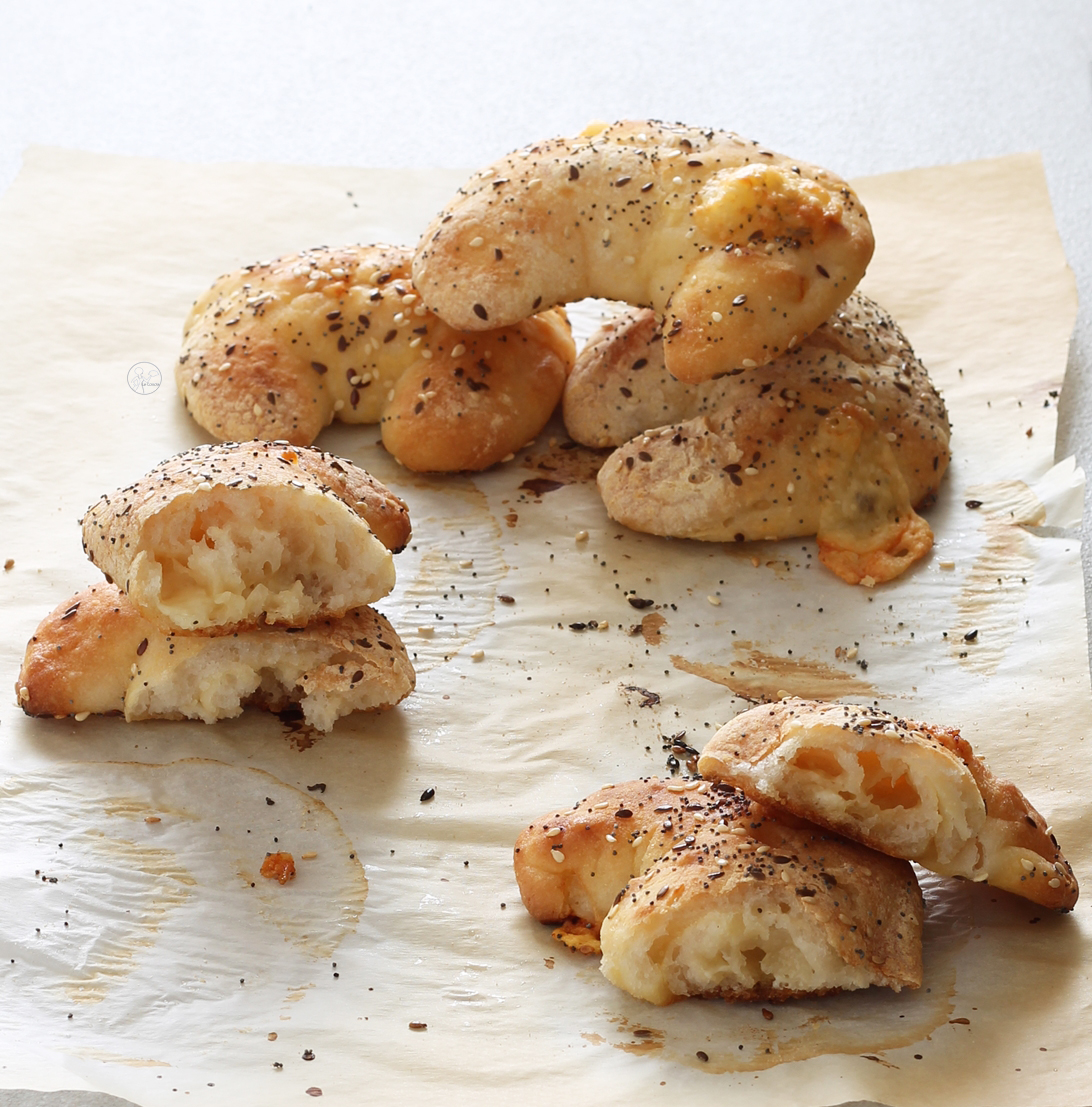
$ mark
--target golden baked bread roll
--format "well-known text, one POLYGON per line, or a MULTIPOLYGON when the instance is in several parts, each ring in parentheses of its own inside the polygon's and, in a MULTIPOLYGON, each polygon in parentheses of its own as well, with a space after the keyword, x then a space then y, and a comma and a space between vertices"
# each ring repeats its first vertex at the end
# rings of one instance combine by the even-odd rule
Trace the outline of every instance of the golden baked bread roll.
POLYGON ((505 328, 464 336, 424 309, 409 277, 409 250, 384 245, 313 249, 235 271, 222 277, 192 306, 174 375, 186 407, 201 426, 220 440, 268 439, 308 446, 334 418, 349 423, 381 423, 384 445, 401 463, 416 471, 483 470, 528 443, 540 432, 555 408, 576 353, 565 313, 554 310, 505 328))
POLYGON ((872 708, 791 698, 743 712, 721 728, 702 752, 698 765, 701 775, 737 786, 755 798, 834 830, 890 855, 914 861, 942 875, 986 882, 1048 907, 1070 910, 1078 899, 1078 882, 1045 822, 1014 784, 994 776, 956 729, 908 721, 872 708))
POLYGON ((404 547, 411 530, 405 504, 371 476, 348 461, 309 448, 280 443, 250 442, 201 446, 166 460, 135 484, 98 500, 82 519, 84 550, 110 581, 116 581, 145 616, 165 628, 190 633, 219 633, 266 623, 303 626, 316 617, 336 616, 379 599, 393 588, 395 577, 391 553, 404 547))
POLYGON ((932 502, 949 462, 949 425, 945 404, 895 321, 872 301, 855 292, 835 313, 791 351, 763 367, 733 371, 706 383, 686 386, 667 373, 659 331, 650 312, 630 312, 601 330, 582 352, 565 390, 564 413, 570 435, 589 446, 620 445, 599 471, 598 484, 610 517, 634 529, 661 535, 725 542, 817 535, 821 561, 849 583, 874 583, 895 578, 931 548, 932 532, 913 508, 932 502))
POLYGON ((570 808, 538 819, 519 835, 513 859, 523 902, 534 919, 565 924, 558 936, 576 946, 591 947, 598 934, 604 976, 632 995, 662 1005, 689 995, 775 1000, 879 985, 914 988, 921 984, 923 900, 911 867, 792 817, 779 817, 733 788, 704 781, 664 782, 654 778, 604 787, 570 808))
POLYGON ((128 722, 151 719, 197 719, 209 723, 237 716, 249 704, 276 711, 297 703, 308 725, 327 731, 339 717, 354 711, 381 711, 396 705, 415 688, 415 675, 404 646, 386 619, 368 606, 354 609, 337 618, 317 619, 304 628, 263 628, 214 637, 173 634, 146 619, 114 584, 103 583, 89 587, 63 603, 43 620, 28 645, 16 685, 16 699, 27 715, 59 717, 90 714, 122 714, 128 722))
POLYGON ((785 352, 824 321, 857 285, 870 259, 874 242, 867 215, 850 185, 830 172, 780 155, 730 133, 646 120, 589 126, 582 134, 528 145, 476 174, 425 231, 413 262, 413 280, 426 305, 453 326, 466 330, 512 324, 538 310, 592 296, 653 308, 664 320, 666 366, 680 380, 703 381, 729 367, 762 365, 785 352))

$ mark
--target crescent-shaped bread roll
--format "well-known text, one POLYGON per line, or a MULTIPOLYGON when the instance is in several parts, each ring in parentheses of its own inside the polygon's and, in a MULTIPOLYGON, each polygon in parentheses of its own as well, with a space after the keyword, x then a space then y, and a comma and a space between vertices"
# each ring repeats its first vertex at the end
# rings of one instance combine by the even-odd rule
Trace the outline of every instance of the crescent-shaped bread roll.
POLYGON ((392 590, 395 576, 391 551, 401 550, 410 536, 407 506, 376 479, 345 459, 285 443, 249 442, 200 446, 166 460, 135 484, 98 500, 82 519, 84 551, 111 581, 116 581, 145 616, 165 628, 190 633, 223 633, 264 623, 303 626, 318 617, 339 616, 352 609, 374 602, 392 590))
POLYGON ((651 121, 632 121, 590 127, 581 134, 528 145, 475 175, 425 231, 413 262, 413 280, 425 303, 451 325, 465 330, 512 324, 538 310, 592 296, 653 308, 663 319, 666 363, 671 374, 688 382, 708 379, 728 367, 762 365, 788 350, 825 320, 859 283, 875 244, 867 215, 849 184, 828 171, 779 155, 734 134, 651 121))
POLYGON ((416 471, 480 470, 497 463, 535 438, 555 409, 576 353, 567 319, 559 309, 492 331, 461 335, 424 308, 409 278, 410 251, 389 245, 312 249, 223 275, 192 307, 174 376, 186 407, 201 426, 220 440, 268 439, 308 446, 334 418, 349 423, 380 423, 384 445, 405 466, 416 471))
POLYGON ((855 292, 840 309, 789 353, 760 368, 733 371, 702 385, 684 385, 667 374, 658 329, 650 312, 631 312, 601 330, 583 351, 566 388, 564 411, 569 434, 586 445, 621 445, 599 471, 598 485, 610 516, 633 529, 661 535, 716 541, 766 540, 817 534, 821 561, 849 583, 877 583, 899 575, 932 546, 932 532, 913 508, 932 502, 949 462, 949 424, 944 402, 894 320, 872 301, 855 292))
POLYGON ((779 817, 733 788, 708 782, 666 783, 655 778, 604 787, 567 810, 537 818, 518 838, 513 861, 522 898, 530 914, 541 922, 566 923, 558 937, 588 949, 599 938, 604 976, 632 995, 662 1005, 687 996, 777 1000, 878 985, 915 988, 921 984, 923 900, 911 867, 799 820, 779 817))
POLYGON ((308 725, 327 731, 339 717, 354 711, 381 711, 396 705, 414 689, 415 675, 403 644, 386 619, 368 606, 355 609, 338 618, 319 619, 302 628, 266 628, 214 637, 173 634, 146 619, 115 585, 104 583, 88 587, 58 607, 41 623, 28 645, 16 685, 17 701, 28 715, 58 717, 121 713, 128 722, 152 719, 197 719, 208 723, 237 716, 249 705, 278 711, 297 703, 308 725))
POLYGON ((743 712, 721 728, 702 752, 698 765, 701 775, 737 786, 755 798, 829 828, 890 855, 914 861, 942 875, 984 881, 1047 907, 1069 910, 1077 901, 1079 884, 1044 820, 1013 783, 995 777, 956 729, 908 721, 872 708, 791 698, 743 712))

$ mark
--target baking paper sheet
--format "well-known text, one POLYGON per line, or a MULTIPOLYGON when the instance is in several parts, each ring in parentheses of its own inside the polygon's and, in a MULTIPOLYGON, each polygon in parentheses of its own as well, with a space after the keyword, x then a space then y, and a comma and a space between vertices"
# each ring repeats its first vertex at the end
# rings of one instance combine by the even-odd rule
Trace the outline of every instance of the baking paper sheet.
MULTIPOLYGON (((810 540, 726 547, 642 537, 609 523, 591 480, 600 455, 571 446, 557 424, 507 466, 476 477, 421 478, 402 471, 378 446, 375 428, 329 428, 317 444, 360 462, 408 500, 415 527, 394 594, 380 606, 403 636, 418 668, 418 691, 389 715, 345 719, 325 737, 257 712, 219 725, 25 719, 8 694, 0 708, 0 1041, 0 1087, 93 1088, 144 1103, 302 1102, 304 1097, 525 1101, 831 1104, 867 1099, 886 1104, 1084 1102, 1092 1070, 1081 1017, 1090 1003, 1088 899, 1064 918, 989 888, 927 877, 926 981, 919 993, 860 993, 786 1005, 642 1004, 607 984, 594 961, 567 952, 520 907, 510 849, 522 826, 608 782, 667 771, 674 737, 698 748, 750 699, 787 692, 863 701, 962 729, 997 772, 1015 779, 1049 820, 1081 879, 1090 878, 1089 682, 1079 542, 1083 474, 1053 457, 1057 402, 1076 305, 1037 156, 1029 155, 858 181, 879 242, 864 288, 898 317, 951 406, 955 460, 929 520, 937 536, 933 554, 897 582, 870 590, 845 586, 820 566, 810 540), (300 875, 284 888, 256 874, 267 850, 292 851, 300 875)), ((413 240, 466 174, 170 163, 34 148, 0 207, 0 434, 7 448, 0 498, 2 541, 0 672, 12 687, 26 641, 46 611, 98 576, 81 552, 77 519, 93 500, 205 437, 182 411, 170 377, 187 306, 221 271, 318 243, 413 240), (162 386, 134 392, 126 377, 142 361, 161 371, 162 386)), ((574 316, 584 335, 602 307, 585 304, 574 316)))

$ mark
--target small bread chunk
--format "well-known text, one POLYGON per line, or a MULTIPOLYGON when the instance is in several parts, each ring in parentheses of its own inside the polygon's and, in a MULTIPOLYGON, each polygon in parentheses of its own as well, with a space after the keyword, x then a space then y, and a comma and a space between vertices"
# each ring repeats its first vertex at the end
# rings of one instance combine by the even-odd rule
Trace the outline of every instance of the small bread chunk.
POLYGON ((100 499, 82 519, 84 550, 110 581, 116 581, 145 616, 166 629, 207 635, 269 624, 304 626, 318 617, 339 617, 351 609, 375 602, 394 588, 395 574, 391 551, 402 549, 410 535, 408 511, 400 499, 351 462, 287 443, 254 442, 201 446, 164 461, 139 482, 100 499))
POLYGON ((757 799, 838 832, 885 853, 916 862, 940 874, 987 882, 1046 907, 1069 910, 1078 898, 1078 882, 1043 819, 1013 783, 995 777, 956 729, 909 721, 872 708, 791 698, 745 711, 720 729, 707 745, 698 762, 701 775, 739 787, 757 799))
POLYGON ((413 262, 413 282, 429 309, 462 331, 510 325, 540 310, 592 296, 653 308, 662 319, 668 371, 683 381, 707 380, 727 368, 760 366, 782 354, 822 323, 857 286, 873 253, 874 239, 867 215, 849 184, 831 172, 785 157, 731 133, 646 120, 592 125, 581 134, 527 145, 474 175, 424 232, 413 262))
POLYGON ((633 996, 661 1005, 692 995, 739 1000, 778 1000, 881 985, 897 990, 921 986, 923 901, 911 867, 790 816, 782 818, 730 786, 707 782, 665 782, 653 778, 604 787, 570 809, 538 818, 519 837, 515 849, 515 872, 524 904, 534 919, 562 925, 559 937, 569 945, 586 945, 599 936, 604 976, 633 996))
POLYGON ((463 335, 423 307, 410 279, 410 251, 402 247, 355 245, 308 250, 227 273, 196 301, 187 321, 174 377, 186 407, 200 425, 219 440, 280 439, 307 446, 333 420, 356 424, 382 423, 383 445, 406 467, 416 471, 480 470, 500 461, 535 438, 554 411, 576 352, 564 311, 548 311, 510 327, 463 335))
POLYGON ((949 462, 949 422, 943 401, 896 323, 875 303, 856 292, 828 320, 790 352, 761 368, 731 371, 707 383, 686 386, 670 377, 653 315, 634 311, 604 327, 582 352, 565 390, 564 408, 567 430, 582 444, 620 446, 599 471, 599 488, 610 516, 633 529, 661 535, 723 542, 780 539, 816 534, 822 563, 850 583, 876 583, 896 578, 932 547, 932 531, 913 508, 932 503, 949 462))
POLYGON ((30 640, 16 685, 17 701, 28 715, 59 717, 89 714, 122 714, 128 722, 151 719, 197 719, 208 723, 237 716, 249 705, 277 711, 298 703, 307 724, 327 732, 338 718, 354 711, 382 711, 396 705, 414 689, 415 675, 404 646, 386 619, 369 607, 357 608, 336 619, 323 617, 300 629, 265 628, 215 637, 170 634, 143 617, 116 585, 103 583, 86 588, 47 616, 30 640))

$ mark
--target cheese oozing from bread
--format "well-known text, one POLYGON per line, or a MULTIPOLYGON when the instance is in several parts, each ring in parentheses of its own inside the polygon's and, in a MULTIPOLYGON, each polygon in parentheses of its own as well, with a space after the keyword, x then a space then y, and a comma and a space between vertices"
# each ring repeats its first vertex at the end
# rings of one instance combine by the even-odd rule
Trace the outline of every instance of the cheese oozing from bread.
POLYGON ((83 519, 84 549, 110 580, 116 581, 142 613, 167 628, 189 633, 217 633, 264 624, 302 626, 319 616, 336 616, 379 599, 392 589, 396 578, 390 549, 400 549, 409 537, 408 511, 400 500, 361 469, 314 450, 281 443, 250 442, 199 447, 164 462, 136 484, 99 500, 83 519))
POLYGON ((1045 821, 1014 784, 994 776, 956 729, 906 720, 872 708, 791 698, 744 712, 719 729, 697 762, 702 775, 743 789, 750 795, 891 855, 916 862, 940 874, 987 882, 1045 906, 1069 910, 1077 900, 1079 884, 1045 821))

